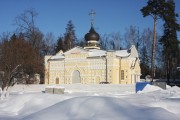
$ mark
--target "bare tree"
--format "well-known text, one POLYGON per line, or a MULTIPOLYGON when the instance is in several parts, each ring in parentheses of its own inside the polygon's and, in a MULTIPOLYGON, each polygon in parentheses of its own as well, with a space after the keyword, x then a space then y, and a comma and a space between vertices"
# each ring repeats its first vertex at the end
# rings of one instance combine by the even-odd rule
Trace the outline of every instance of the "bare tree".
POLYGON ((153 37, 152 39, 152 37, 153 31, 151 29, 147 28, 146 29, 145 28, 141 34, 140 41, 141 39, 141 44, 139 44, 139 55, 140 59, 141 73, 142 73, 141 78, 143 78, 143 79, 148 75, 150 75, 150 68, 151 54, 152 56, 151 52, 152 46, 151 47, 153 37))
POLYGON ((140 45, 139 35, 139 31, 137 27, 136 26, 132 26, 132 25, 128 28, 126 28, 125 39, 127 48, 128 48, 132 45, 136 45, 137 48, 139 43, 140 45))
POLYGON ((43 41, 43 55, 47 55, 54 54, 55 50, 54 51, 55 46, 54 41, 54 35, 51 33, 47 33, 43 41))
POLYGON ((142 32, 140 37, 141 43, 140 45, 139 43, 140 47, 139 45, 140 50, 144 47, 146 47, 148 54, 147 52, 148 56, 152 57, 150 56, 152 56, 151 52, 152 54, 151 49, 152 51, 152 47, 151 44, 152 46, 153 34, 153 30, 152 30, 149 28, 145 28, 142 32))
POLYGON ((36 19, 38 14, 34 9, 30 9, 25 11, 21 14, 19 15, 15 18, 15 25, 19 26, 18 27, 17 30, 22 33, 23 33, 26 38, 33 47, 40 53, 42 49, 43 45, 43 35, 41 31, 40 31, 38 27, 36 27, 35 23, 35 19, 36 19))
POLYGON ((113 48, 111 49, 115 50, 119 50, 120 48, 120 44, 122 41, 120 33, 112 33, 111 36, 112 41, 111 39, 112 43, 111 41, 112 45, 113 48))
POLYGON ((1 91, 3 96, 2 97, 6 96, 8 88, 12 86, 19 81, 23 81, 27 78, 26 75, 33 75, 36 73, 43 75, 43 70, 44 70, 42 62, 43 61, 42 59, 35 50, 21 35, 17 36, 14 34, 11 38, 7 40, 2 42, 0 48, 1 52, 0 53, 0 71, 1 91))
POLYGON ((23 79, 22 77, 24 73, 23 74, 23 69, 22 69, 20 64, 15 67, 16 68, 11 69, 11 66, 6 65, 6 70, 4 71, 0 71, 0 83, 1 99, 3 100, 5 98, 9 96, 9 88, 14 86, 17 82, 19 79, 23 79))
POLYGON ((106 34, 102 35, 101 34, 100 41, 101 49, 106 50, 108 49, 108 44, 109 36, 106 34))
POLYGON ((119 50, 121 47, 121 43, 123 42, 121 37, 120 33, 113 33, 109 34, 105 34, 100 38, 100 42, 102 49, 109 50, 119 50))
POLYGON ((0 43, 3 43, 4 41, 8 41, 11 36, 12 35, 8 32, 3 32, 1 36, 0 34, 0 43))
POLYGON ((35 18, 36 18, 38 14, 37 13, 34 9, 30 9, 25 11, 24 12, 15 18, 15 25, 17 25, 19 27, 20 31, 25 31, 23 30, 27 31, 31 31, 31 32, 35 31, 36 27, 35 26, 35 18))
MULTIPOLYGON (((153 37, 153 33, 154 35, 153 29, 147 28, 145 28, 140 35, 141 44, 139 44, 139 54, 141 65, 142 72, 142 76, 140 77, 144 78, 148 73, 150 76, 151 72, 151 68, 150 65, 151 67, 152 55, 152 49, 153 37), (142 70, 144 69, 142 65, 148 66, 148 70, 142 70), (147 57, 146 60, 143 58, 147 57), (148 62, 146 61, 147 59, 148 61, 148 62), (145 53, 146 51, 146 55, 145 53)), ((164 71, 164 67, 163 65, 164 61, 162 55, 162 45, 157 42, 156 43, 156 48, 157 48, 155 52, 156 52, 155 56, 156 56, 154 60, 154 75, 152 75, 156 78, 164 77, 162 76, 166 73, 164 71)), ((160 38, 157 32, 157 41, 160 38)))

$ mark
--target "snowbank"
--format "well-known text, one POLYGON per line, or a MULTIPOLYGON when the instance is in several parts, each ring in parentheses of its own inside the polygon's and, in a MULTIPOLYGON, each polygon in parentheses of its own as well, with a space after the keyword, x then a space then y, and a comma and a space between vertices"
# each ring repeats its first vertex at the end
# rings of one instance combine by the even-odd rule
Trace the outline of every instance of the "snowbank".
POLYGON ((152 119, 157 118, 160 120, 169 120, 173 118, 171 117, 175 118, 174 115, 168 112, 163 109, 159 108, 156 109, 144 107, 142 106, 140 107, 132 105, 124 100, 118 99, 119 98, 101 97, 94 97, 90 96, 92 97, 78 97, 66 100, 67 101, 60 102, 48 108, 34 114, 28 116, 22 119, 23 120, 60 120, 58 119, 67 120, 117 120, 154 120, 152 119))
POLYGON ((151 92, 159 90, 163 90, 163 89, 157 86, 152 85, 148 84, 147 84, 142 91, 138 91, 138 93, 142 93, 151 92))
POLYGON ((135 89, 129 85, 121 85, 82 85, 78 84, 76 85, 63 85, 66 90, 65 94, 50 94, 42 92, 47 87, 44 85, 42 86, 40 85, 25 87, 22 90, 22 87, 17 87, 13 88, 9 98, 0 102, 0 120, 63 120, 94 120, 92 119, 101 120, 180 120, 180 103, 180 88, 175 86, 176 87, 171 87, 166 90, 162 90, 155 86, 146 86, 142 92, 144 94, 135 94, 135 89), (134 93, 131 92, 134 91, 134 93))
POLYGON ((60 85, 49 85, 44 88, 58 88, 65 89, 65 87, 60 85))

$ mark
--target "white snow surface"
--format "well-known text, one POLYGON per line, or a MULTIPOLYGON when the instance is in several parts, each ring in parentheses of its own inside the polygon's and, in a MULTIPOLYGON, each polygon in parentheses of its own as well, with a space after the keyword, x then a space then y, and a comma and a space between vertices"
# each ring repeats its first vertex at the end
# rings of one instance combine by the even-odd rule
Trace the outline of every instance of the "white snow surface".
POLYGON ((115 52, 116 56, 123 57, 127 57, 131 54, 126 51, 128 50, 119 50, 115 52))
POLYGON ((58 59, 64 59, 65 58, 63 54, 57 54, 53 56, 49 59, 55 59, 53 60, 58 59))
POLYGON ((106 55, 106 51, 102 50, 94 49, 90 49, 89 52, 89 57, 94 57, 101 56, 105 56, 106 55))
POLYGON ((65 88, 65 94, 53 94, 45 93, 44 91, 47 86, 45 85, 28 85, 30 86, 18 85, 14 86, 11 90, 9 98, 0 101, 0 120, 180 120, 180 88, 175 86, 176 87, 169 87, 165 90, 155 86, 147 85, 141 92, 135 93, 135 85, 118 85, 106 84, 94 85, 90 84, 86 85, 78 84, 73 84, 71 85, 60 85, 60 87, 65 88))

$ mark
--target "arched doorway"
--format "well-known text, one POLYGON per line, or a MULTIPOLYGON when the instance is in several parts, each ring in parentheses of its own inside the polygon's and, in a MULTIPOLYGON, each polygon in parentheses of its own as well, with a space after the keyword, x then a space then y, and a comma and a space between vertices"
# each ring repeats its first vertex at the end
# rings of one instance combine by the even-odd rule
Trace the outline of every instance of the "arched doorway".
POLYGON ((80 72, 78 70, 74 70, 76 71, 73 71, 72 76, 72 83, 81 83, 81 81, 80 72))

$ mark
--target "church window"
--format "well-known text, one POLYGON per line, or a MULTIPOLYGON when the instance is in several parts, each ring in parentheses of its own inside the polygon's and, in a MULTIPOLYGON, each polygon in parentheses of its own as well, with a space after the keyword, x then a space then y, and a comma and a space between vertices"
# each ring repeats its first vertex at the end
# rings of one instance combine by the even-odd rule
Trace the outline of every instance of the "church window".
POLYGON ((59 84, 59 78, 57 76, 56 80, 56 84, 59 84))
POLYGON ((121 80, 124 80, 124 70, 121 70, 121 80))

